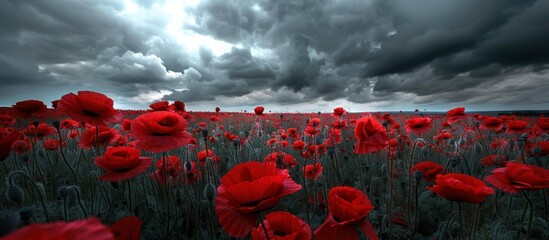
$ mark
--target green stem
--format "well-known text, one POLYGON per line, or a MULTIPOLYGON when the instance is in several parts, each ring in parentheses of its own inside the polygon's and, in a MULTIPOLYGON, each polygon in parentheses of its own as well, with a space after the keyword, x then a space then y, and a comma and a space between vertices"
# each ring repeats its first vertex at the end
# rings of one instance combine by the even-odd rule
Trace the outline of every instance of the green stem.
POLYGON ((532 223, 533 221, 533 216, 534 210, 533 205, 528 195, 525 191, 521 191, 523 195, 526 199, 528 203, 529 209, 529 215, 527 229, 527 235, 526 239, 528 240, 530 239, 532 223))

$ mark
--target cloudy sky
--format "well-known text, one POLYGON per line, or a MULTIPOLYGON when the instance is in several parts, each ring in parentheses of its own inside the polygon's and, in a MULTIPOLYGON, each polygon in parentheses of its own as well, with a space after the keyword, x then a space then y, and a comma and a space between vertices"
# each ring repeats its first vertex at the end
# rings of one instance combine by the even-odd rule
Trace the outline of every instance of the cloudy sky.
POLYGON ((264 105, 268 111, 329 111, 338 105, 354 111, 409 110, 415 109, 444 110, 463 105, 470 110, 549 109, 549 1, 545 0, 306 0, 162 0, 1 0, 0 7, 0 105, 9 106, 24 99, 54 100, 69 92, 84 90, 99 91, 114 99, 116 108, 143 109, 156 100, 183 100, 190 110, 212 110, 217 106, 231 111, 250 110, 257 105, 264 105))

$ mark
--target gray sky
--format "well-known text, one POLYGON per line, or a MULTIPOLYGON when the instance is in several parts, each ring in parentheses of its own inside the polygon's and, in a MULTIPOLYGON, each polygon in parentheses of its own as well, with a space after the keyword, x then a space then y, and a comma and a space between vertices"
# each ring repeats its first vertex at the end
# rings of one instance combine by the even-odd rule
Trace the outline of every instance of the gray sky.
POLYGON ((467 110, 548 109, 549 103, 549 1, 483 0, 298 0, 294 1, 210 0, 123 0, 1 0, 0 5, 0 105, 7 106, 24 99, 54 100, 69 92, 92 90, 104 93, 114 99, 116 108, 143 109, 156 100, 183 100, 190 110, 213 110, 217 105, 224 110, 250 110, 257 105, 264 105, 268 111, 331 111, 334 107, 342 106, 353 111, 408 110, 416 109, 445 110, 458 106, 465 106, 467 110))

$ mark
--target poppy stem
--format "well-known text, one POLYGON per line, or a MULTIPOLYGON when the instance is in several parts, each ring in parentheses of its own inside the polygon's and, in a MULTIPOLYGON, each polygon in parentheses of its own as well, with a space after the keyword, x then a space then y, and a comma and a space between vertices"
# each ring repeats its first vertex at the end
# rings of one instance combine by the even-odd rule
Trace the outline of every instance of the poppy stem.
POLYGON ((461 239, 462 231, 464 229, 463 216, 461 204, 462 203, 458 201, 459 220, 460 224, 460 230, 458 234, 458 239, 461 239))
POLYGON ((96 126, 96 130, 95 143, 97 152, 97 156, 100 156, 101 154, 99 144, 99 130, 97 124, 96 126))
POLYGON ((528 195, 525 191, 521 191, 526 200, 527 200, 529 208, 529 215, 527 227, 527 234, 526 239, 528 240, 530 239, 532 223, 533 221, 533 211, 534 213, 533 205, 528 195))
POLYGON ((270 240, 269 234, 267 229, 264 223, 264 218, 262 213, 260 213, 258 214, 259 218, 260 224, 261 225, 263 230, 265 233, 266 239, 269 240, 270 240))

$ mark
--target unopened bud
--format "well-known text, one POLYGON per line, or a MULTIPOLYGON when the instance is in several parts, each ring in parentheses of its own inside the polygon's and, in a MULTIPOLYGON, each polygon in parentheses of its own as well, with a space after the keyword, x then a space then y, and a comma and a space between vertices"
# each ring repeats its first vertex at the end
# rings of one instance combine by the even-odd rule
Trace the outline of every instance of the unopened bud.
POLYGON ((209 183, 205 186, 203 194, 205 199, 209 201, 213 201, 215 198, 216 194, 216 190, 215 186, 211 183, 209 183))
POLYGON ((538 155, 541 153, 541 148, 538 146, 534 146, 536 147, 533 147, 531 151, 533 153, 531 154, 538 155))
POLYGON ((477 153, 481 153, 482 151, 482 145, 478 142, 477 142, 474 147, 474 148, 477 153))
POLYGON ((7 210, 1 210, 0 213, 0 237, 6 235, 10 232, 16 229, 19 224, 20 220, 20 216, 19 212, 9 209, 5 209, 7 210))
POLYGON ((20 217, 23 222, 28 222, 31 218, 33 216, 34 210, 32 207, 24 207, 20 209, 19 208, 19 213, 20 217))
POLYGON ((415 170, 413 175, 415 180, 416 180, 416 183, 419 183, 423 177, 423 172, 419 170, 415 170))
POLYGON ((7 199, 10 201, 19 205, 21 205, 25 197, 23 189, 16 185, 10 185, 7 190, 6 195, 7 199))

